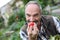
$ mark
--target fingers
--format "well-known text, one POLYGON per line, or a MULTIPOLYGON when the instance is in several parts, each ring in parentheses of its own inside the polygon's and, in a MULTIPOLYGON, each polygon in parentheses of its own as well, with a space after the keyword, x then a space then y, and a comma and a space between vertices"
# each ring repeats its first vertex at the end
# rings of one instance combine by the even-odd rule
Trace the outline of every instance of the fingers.
POLYGON ((34 32, 33 30, 34 35, 38 35, 39 31, 37 26, 38 25, 34 23, 34 32))
POLYGON ((29 23, 27 29, 28 36, 31 36, 32 34, 32 27, 29 27, 29 23))
POLYGON ((34 23, 34 27, 30 26, 30 28, 28 23, 28 27, 27 30, 30 32, 34 31, 38 31, 38 28, 36 23, 34 23))
POLYGON ((37 27, 37 24, 34 23, 34 27, 30 26, 29 28, 29 23, 27 29, 28 37, 36 38, 38 34, 38 30, 39 31, 37 27), (33 29, 33 30, 32 31, 32 29, 33 29))
POLYGON ((34 23, 34 31, 38 31, 38 28, 36 23, 34 23))
POLYGON ((31 25, 30 27, 28 23, 28 28, 27 27, 28 31, 32 32, 30 31, 32 31, 32 27, 31 25))

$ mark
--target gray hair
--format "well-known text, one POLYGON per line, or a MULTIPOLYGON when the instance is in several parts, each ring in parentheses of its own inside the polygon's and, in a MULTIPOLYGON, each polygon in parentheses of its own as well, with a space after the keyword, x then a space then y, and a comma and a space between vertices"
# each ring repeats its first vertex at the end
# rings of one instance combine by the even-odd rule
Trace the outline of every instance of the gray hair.
POLYGON ((25 9, 29 4, 36 4, 40 9, 42 14, 42 8, 40 4, 36 1, 30 1, 25 5, 25 9))

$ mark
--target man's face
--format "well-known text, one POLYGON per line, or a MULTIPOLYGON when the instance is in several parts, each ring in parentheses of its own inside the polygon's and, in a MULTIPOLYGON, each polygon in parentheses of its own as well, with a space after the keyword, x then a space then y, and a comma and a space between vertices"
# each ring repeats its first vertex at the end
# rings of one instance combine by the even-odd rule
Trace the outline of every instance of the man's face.
POLYGON ((26 21, 31 22, 35 22, 39 23, 40 22, 40 18, 41 14, 40 9, 36 4, 30 4, 26 7, 25 11, 26 19, 26 21))

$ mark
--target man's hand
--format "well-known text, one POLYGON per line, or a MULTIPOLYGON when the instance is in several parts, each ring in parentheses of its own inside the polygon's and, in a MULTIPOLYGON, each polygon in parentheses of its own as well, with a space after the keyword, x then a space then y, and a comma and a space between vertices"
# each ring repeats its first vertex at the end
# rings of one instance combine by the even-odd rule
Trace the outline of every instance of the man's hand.
POLYGON ((33 26, 29 27, 29 22, 28 24, 27 32, 28 34, 28 39, 31 40, 37 40, 37 38, 39 31, 36 24, 35 22, 33 27, 31 27, 33 26))

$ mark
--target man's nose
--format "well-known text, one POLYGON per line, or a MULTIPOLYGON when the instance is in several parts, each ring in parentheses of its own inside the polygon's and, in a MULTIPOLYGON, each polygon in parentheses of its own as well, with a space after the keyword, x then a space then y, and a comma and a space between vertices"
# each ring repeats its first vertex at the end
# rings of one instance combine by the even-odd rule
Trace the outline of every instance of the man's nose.
POLYGON ((31 17, 30 20, 32 23, 34 21, 34 17, 31 17))

